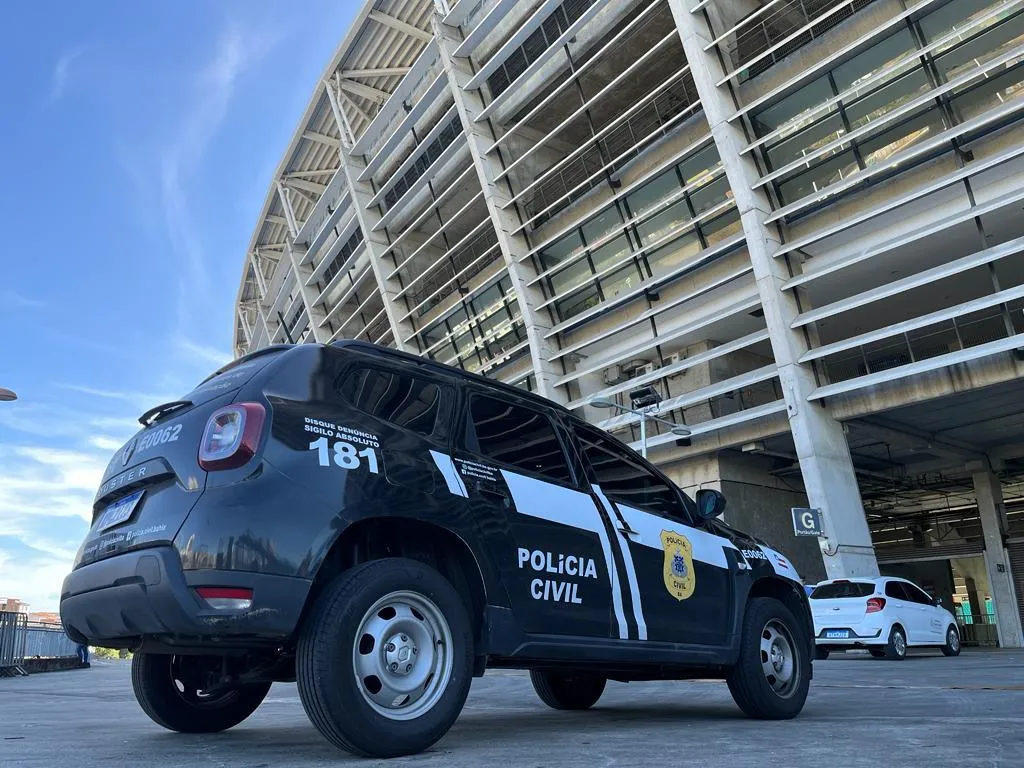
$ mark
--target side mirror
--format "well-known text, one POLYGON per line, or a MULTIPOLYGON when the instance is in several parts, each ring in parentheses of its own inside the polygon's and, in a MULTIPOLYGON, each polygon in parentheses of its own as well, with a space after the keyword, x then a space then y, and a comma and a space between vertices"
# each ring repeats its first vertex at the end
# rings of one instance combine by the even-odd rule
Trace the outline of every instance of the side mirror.
POLYGON ((943 605, 943 601, 941 597, 937 597, 933 598, 932 603, 934 606, 939 607, 943 605))
POLYGON ((701 519, 708 520, 715 518, 721 515, 725 508, 726 504, 726 499, 719 491, 712 489, 701 489, 697 491, 695 500, 698 514, 701 519))

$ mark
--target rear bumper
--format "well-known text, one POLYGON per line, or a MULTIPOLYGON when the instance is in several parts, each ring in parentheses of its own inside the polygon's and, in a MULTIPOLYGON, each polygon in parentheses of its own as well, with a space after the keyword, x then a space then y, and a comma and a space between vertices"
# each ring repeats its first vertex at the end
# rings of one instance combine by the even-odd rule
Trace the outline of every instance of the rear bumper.
POLYGON ((888 638, 884 635, 881 627, 842 627, 837 626, 821 628, 816 634, 815 641, 817 646, 840 647, 864 647, 876 645, 886 645, 888 638), (828 637, 829 633, 846 632, 846 637, 828 637))
POLYGON ((182 570, 179 555, 172 546, 160 546, 125 553, 78 568, 65 578, 60 603, 61 619, 69 636, 78 642, 115 647, 135 647, 145 640, 181 646, 237 644, 242 646, 279 642, 291 637, 296 627, 312 582, 305 579, 232 570, 182 570), (253 588, 253 605, 246 611, 215 611, 204 604, 191 589, 196 586, 235 586, 253 588))

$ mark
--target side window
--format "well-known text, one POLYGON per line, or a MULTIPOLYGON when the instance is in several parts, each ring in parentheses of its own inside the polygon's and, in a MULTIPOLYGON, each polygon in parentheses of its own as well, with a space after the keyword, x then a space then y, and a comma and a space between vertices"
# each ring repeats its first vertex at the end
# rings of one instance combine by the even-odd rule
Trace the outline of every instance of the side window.
POLYGON ((903 586, 912 601, 921 604, 928 605, 932 605, 933 601, 923 590, 914 585, 904 583, 903 586))
POLYGON ((399 427, 425 435, 433 434, 440 407, 441 389, 436 384, 407 374, 366 367, 353 369, 345 377, 338 389, 338 393, 344 401, 365 412, 399 427))
POLYGON ((891 581, 886 583, 885 590, 886 596, 898 600, 908 601, 909 599, 901 582, 891 581))
POLYGON ((676 492, 662 479, 634 461, 614 443, 588 431, 576 430, 587 461, 593 470, 598 484, 607 497, 630 507, 663 514, 684 520, 688 519, 679 502, 676 492))
POLYGON ((496 399, 480 395, 472 395, 470 403, 471 416, 481 454, 494 460, 517 468, 529 473, 542 475, 563 482, 572 482, 572 476, 563 450, 550 420, 541 413, 496 399))

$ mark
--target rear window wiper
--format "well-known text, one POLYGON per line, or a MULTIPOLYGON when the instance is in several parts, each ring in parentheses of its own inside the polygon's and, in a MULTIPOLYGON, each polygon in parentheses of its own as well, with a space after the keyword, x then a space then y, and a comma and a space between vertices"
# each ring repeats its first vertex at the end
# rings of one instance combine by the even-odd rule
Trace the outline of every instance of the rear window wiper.
POLYGON ((192 401, 186 400, 178 400, 156 406, 147 411, 139 417, 138 421, 145 427, 147 427, 164 417, 176 411, 193 405, 192 401))

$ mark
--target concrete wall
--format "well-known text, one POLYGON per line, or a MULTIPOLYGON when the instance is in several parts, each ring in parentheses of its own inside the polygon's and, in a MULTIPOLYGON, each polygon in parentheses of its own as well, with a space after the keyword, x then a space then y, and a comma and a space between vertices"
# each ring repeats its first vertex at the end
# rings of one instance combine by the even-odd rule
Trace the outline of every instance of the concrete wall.
POLYGON ((721 490, 728 502, 724 517, 728 524, 762 539, 789 557, 805 582, 816 582, 826 578, 817 538, 795 536, 792 526, 791 507, 808 507, 808 500, 798 476, 784 479, 771 474, 771 470, 788 460, 750 455, 730 451, 721 454, 719 460, 721 490))

